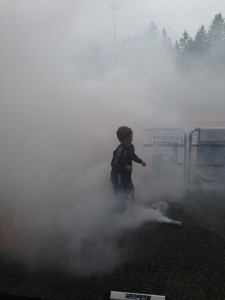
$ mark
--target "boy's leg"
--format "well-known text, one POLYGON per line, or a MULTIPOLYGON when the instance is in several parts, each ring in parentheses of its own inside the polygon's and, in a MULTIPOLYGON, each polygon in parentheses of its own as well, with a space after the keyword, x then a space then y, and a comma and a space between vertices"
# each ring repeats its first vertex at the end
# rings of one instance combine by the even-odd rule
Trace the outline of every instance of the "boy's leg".
POLYGON ((120 191, 119 176, 119 172, 118 174, 117 170, 113 169, 111 171, 111 180, 113 187, 116 198, 117 197, 120 191))
POLYGON ((111 180, 113 187, 114 193, 116 197, 118 208, 118 209, 120 212, 124 211, 126 206, 125 203, 125 191, 122 185, 121 184, 121 175, 117 170, 113 169, 112 168, 111 175, 111 180))
POLYGON ((125 204, 126 206, 130 204, 133 204, 134 200, 134 186, 132 182, 131 173, 129 172, 127 172, 122 175, 124 176, 121 176, 121 187, 123 191, 125 204))
POLYGON ((123 197, 124 205, 124 210, 129 209, 129 211, 132 206, 133 206, 134 202, 134 187, 131 180, 130 182, 129 180, 129 185, 128 182, 124 188, 123 196, 124 198, 123 197))
POLYGON ((134 202, 134 187, 132 183, 131 181, 131 183, 126 189, 126 193, 125 191, 126 195, 126 198, 127 202, 132 203, 134 202))

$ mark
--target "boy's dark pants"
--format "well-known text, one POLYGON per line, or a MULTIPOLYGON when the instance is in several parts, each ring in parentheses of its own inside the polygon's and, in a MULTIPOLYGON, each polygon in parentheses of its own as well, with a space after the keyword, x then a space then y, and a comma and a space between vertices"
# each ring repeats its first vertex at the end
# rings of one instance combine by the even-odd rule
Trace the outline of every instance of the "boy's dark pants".
POLYGON ((112 168, 111 175, 111 179, 116 197, 120 198, 118 199, 123 199, 124 202, 128 202, 126 201, 132 202, 134 199, 134 188, 131 177, 131 172, 126 171, 122 172, 121 171, 119 172, 116 168, 112 168))

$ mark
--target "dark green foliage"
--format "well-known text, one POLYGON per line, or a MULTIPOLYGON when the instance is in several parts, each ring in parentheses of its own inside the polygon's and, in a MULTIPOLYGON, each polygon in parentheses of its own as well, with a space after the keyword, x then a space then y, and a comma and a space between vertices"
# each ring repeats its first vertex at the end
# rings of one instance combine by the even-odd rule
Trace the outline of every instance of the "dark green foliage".
POLYGON ((204 25, 201 26, 196 35, 194 41, 188 34, 185 30, 181 39, 175 43, 175 48, 176 58, 179 66, 186 69, 193 70, 195 66, 209 69, 215 71, 221 70, 225 71, 225 22, 223 17, 221 13, 216 14, 209 28, 208 32, 206 32, 204 25))
POLYGON ((223 18, 221 13, 220 13, 216 15, 215 16, 210 27, 208 34, 208 43, 209 57, 211 62, 211 66, 216 69, 219 70, 224 70, 225 68, 225 23, 224 18, 223 18))
POLYGON ((221 13, 217 13, 214 17, 207 32, 204 25, 201 25, 194 38, 189 35, 187 30, 184 31, 182 37, 175 42, 174 47, 164 27, 160 33, 158 30, 157 25, 153 22, 150 23, 146 31, 142 35, 125 39, 122 43, 118 43, 108 52, 104 53, 102 47, 97 43, 88 43, 85 53, 76 61, 76 66, 81 69, 80 73, 86 75, 97 77, 101 77, 103 73, 114 65, 119 64, 130 66, 138 66, 142 69, 154 66, 159 62, 161 63, 166 58, 163 62, 173 61, 175 60, 179 69, 186 74, 193 72, 201 76, 206 74, 205 70, 212 72, 219 72, 220 74, 225 71, 225 21, 221 13))
POLYGON ((210 27, 208 34, 209 47, 211 48, 215 48, 219 45, 223 45, 224 47, 225 39, 225 23, 221 13, 220 13, 216 15, 215 16, 210 27))
POLYGON ((180 41, 178 45, 179 45, 179 49, 181 53, 188 53, 192 51, 193 43, 192 39, 188 34, 186 30, 185 30, 183 34, 183 36, 184 37, 180 38, 180 41))
POLYGON ((194 49, 194 53, 198 55, 202 55, 203 53, 207 52, 208 46, 208 36, 204 26, 203 24, 198 31, 195 37, 193 51, 194 49))

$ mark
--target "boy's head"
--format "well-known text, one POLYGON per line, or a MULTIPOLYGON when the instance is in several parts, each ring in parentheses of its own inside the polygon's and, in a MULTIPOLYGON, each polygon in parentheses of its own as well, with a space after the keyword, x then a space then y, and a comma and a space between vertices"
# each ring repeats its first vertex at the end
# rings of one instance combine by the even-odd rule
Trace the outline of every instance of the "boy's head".
POLYGON ((120 142, 125 144, 128 145, 132 143, 132 139, 133 135, 132 129, 126 126, 122 126, 120 127, 119 127, 116 134, 117 134, 117 137, 120 142))

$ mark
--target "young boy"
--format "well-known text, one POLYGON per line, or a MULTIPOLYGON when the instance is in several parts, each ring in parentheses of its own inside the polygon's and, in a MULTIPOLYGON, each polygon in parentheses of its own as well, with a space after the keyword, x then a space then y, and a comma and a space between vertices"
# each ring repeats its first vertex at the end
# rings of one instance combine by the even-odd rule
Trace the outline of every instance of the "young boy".
POLYGON ((133 200, 134 198, 134 188, 131 176, 133 167, 132 166, 132 161, 136 162, 143 165, 145 168, 146 163, 135 154, 135 150, 132 143, 133 133, 131 128, 124 126, 118 127, 117 134, 117 139, 121 142, 120 144, 113 153, 113 157, 111 163, 112 170, 111 171, 111 179, 113 186, 116 197, 117 196, 124 198, 124 200, 128 199, 133 200))

